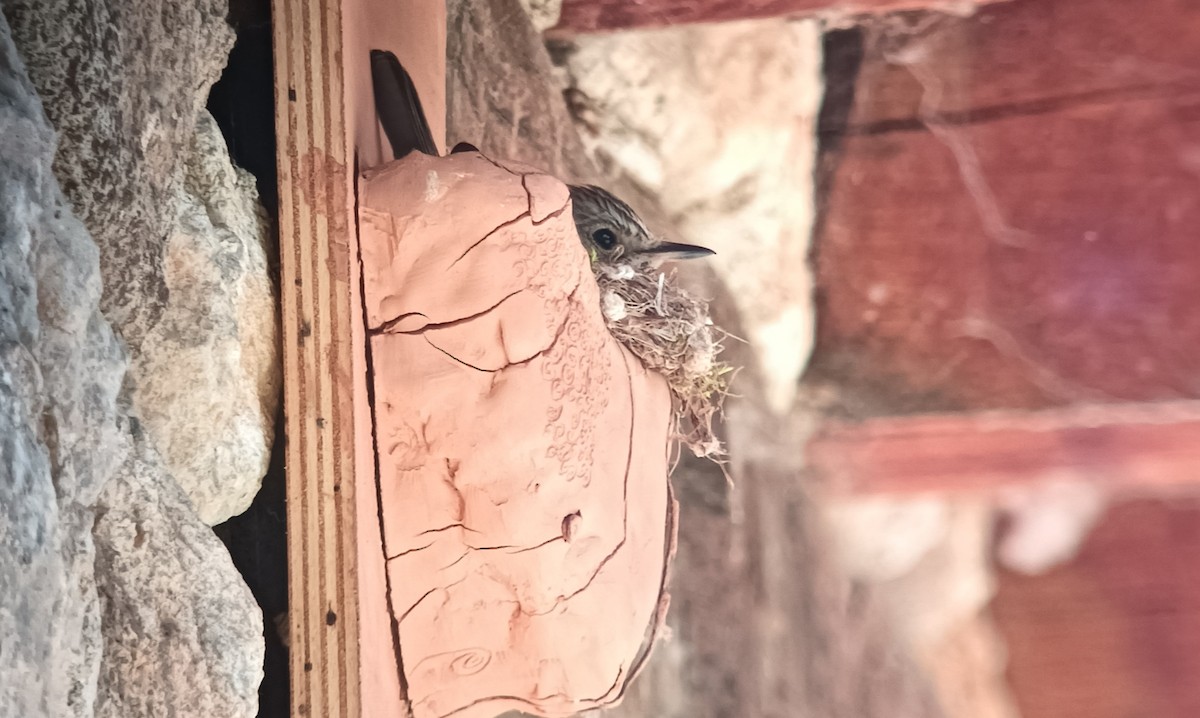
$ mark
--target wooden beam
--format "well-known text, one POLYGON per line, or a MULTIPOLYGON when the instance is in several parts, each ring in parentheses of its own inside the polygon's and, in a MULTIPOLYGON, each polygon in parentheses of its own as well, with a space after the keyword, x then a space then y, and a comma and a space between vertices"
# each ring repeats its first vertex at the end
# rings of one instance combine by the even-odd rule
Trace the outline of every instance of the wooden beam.
POLYGON ((354 579, 356 560, 355 449, 356 441, 354 362, 351 337, 357 317, 353 314, 350 263, 351 229, 355 226, 343 97, 342 12, 340 0, 273 0, 280 211, 281 290, 285 388, 289 580, 289 625, 293 716, 332 716, 354 718, 362 715, 357 593, 354 579))
POLYGON ((806 446, 810 468, 835 492, 855 494, 943 492, 950 493, 988 493, 1009 486, 1064 479, 1093 481, 1118 491, 1145 492, 1180 487, 1200 487, 1200 401, 1152 404, 1098 405, 1031 412, 1007 412, 879 418, 857 423, 830 422, 806 446))
MULTIPOLYGON (((664 26, 692 23, 729 21, 768 17, 836 14, 842 16, 912 10, 934 9, 951 5, 937 0, 852 0, 846 3, 835 0, 563 0, 560 19, 553 32, 577 33, 664 26)), ((981 4, 995 0, 978 0, 981 4)))
POLYGON ((356 172, 391 158, 374 114, 368 52, 374 48, 395 51, 410 69, 425 102, 427 116, 441 144, 445 123, 445 7, 434 0, 411 0, 402 3, 368 0, 273 0, 279 188, 282 316, 284 345, 289 573, 289 618, 292 716, 353 718, 380 715, 405 715, 408 711, 387 600, 385 566, 378 513, 375 461, 369 400, 355 210, 356 172))

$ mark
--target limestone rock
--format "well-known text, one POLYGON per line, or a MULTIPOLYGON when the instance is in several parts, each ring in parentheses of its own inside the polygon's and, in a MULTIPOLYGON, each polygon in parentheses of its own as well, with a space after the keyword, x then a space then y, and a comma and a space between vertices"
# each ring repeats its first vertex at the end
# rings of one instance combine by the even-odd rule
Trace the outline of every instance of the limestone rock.
POLYGON ((276 292, 269 274, 266 249, 269 227, 255 189, 253 176, 232 166, 223 139, 211 115, 202 110, 187 161, 185 182, 175 199, 178 219, 168 233, 162 259, 167 296, 158 318, 133 355, 130 380, 133 408, 169 471, 190 498, 202 520, 212 525, 246 510, 258 490, 269 461, 281 384, 276 292))
POLYGON ((97 595, 92 575, 91 504, 121 456, 116 404, 125 364, 120 346, 99 310, 100 278, 97 250, 83 227, 72 215, 50 171, 55 138, 17 55, 5 22, 0 18, 0 448, 0 637, 0 716, 91 716, 96 694, 101 640, 97 595))
POLYGON ((100 247, 104 287, 102 308, 128 346, 131 359, 128 387, 133 408, 168 469, 192 499, 201 518, 212 524, 244 511, 257 491, 268 462, 280 381, 276 303, 266 260, 267 227, 249 176, 231 167, 224 143, 203 106, 206 89, 218 78, 234 36, 224 21, 226 3, 219 0, 79 4, 55 0, 35 3, 14 2, 5 6, 32 77, 62 138, 55 169, 71 202, 100 247), (76 27, 97 27, 104 43, 82 42, 76 27))
POLYGON ((465 140, 492 156, 522 161, 567 181, 587 180, 594 172, 565 105, 548 84, 554 70, 542 42, 518 0, 450 0, 447 4, 447 147, 465 140))
POLYGON ((210 85, 219 77, 235 37, 225 21, 227 0, 117 0, 81 4, 72 0, 6 0, 3 7, 32 81, 60 138, 54 170, 68 199, 100 248, 104 288, 102 309, 134 353, 165 311, 167 293, 163 244, 176 219, 175 197, 183 180, 183 163, 210 85))
MULTIPOLYGON (((262 646, 259 613, 222 547, 198 519, 166 471, 155 464, 118 399, 127 367, 124 352, 101 310, 101 266, 147 268, 127 255, 106 257, 74 215, 51 170, 55 136, 18 58, 5 21, 0 23, 0 451, 0 699, 0 716, 96 716, 218 715, 245 718, 255 715, 262 646)), ((15 18, 61 124, 75 132, 58 150, 59 175, 69 180, 80 167, 91 167, 86 185, 75 181, 71 202, 115 223, 99 223, 109 241, 126 232, 145 248, 162 244, 147 215, 175 211, 156 202, 146 168, 152 157, 175 157, 183 146, 157 148, 163 127, 146 114, 146 133, 114 138, 114 117, 135 121, 115 110, 120 88, 136 88, 126 67, 111 64, 135 57, 142 67, 160 71, 218 63, 218 52, 187 57, 192 6, 139 5, 124 14, 107 7, 50 2, 28 5, 6 2, 4 16, 15 18), (160 34, 154 48, 122 33, 134 20, 160 34), (100 20, 102 42, 82 48, 79 27, 95 28, 100 20), (176 63, 162 57, 173 50, 183 53, 176 63)), ((159 92, 202 101, 195 82, 173 84, 159 92)), ((150 280, 125 287, 133 294, 156 291, 150 280)), ((158 88, 155 76, 144 71, 137 80, 158 88)))
POLYGON ((562 0, 521 0, 522 5, 526 11, 534 28, 538 32, 543 32, 558 24, 562 9, 562 0))
POLYGON ((107 484, 95 507, 96 580, 101 598, 104 646, 95 716, 102 718, 170 716, 224 716, 250 718, 257 713, 259 683, 263 680, 263 617, 249 590, 234 567, 226 549, 208 527, 196 519, 188 500, 145 443, 137 440, 135 450, 107 484))
POLYGON ((709 260, 726 283, 744 320, 750 345, 756 349, 769 406, 779 413, 789 409, 813 344, 813 280, 808 264, 809 240, 814 212, 815 122, 822 96, 820 28, 816 22, 773 19, 575 37, 569 46, 559 48, 568 94, 590 149, 612 176, 625 175, 656 198, 681 236, 673 239, 714 248, 718 255, 709 260))

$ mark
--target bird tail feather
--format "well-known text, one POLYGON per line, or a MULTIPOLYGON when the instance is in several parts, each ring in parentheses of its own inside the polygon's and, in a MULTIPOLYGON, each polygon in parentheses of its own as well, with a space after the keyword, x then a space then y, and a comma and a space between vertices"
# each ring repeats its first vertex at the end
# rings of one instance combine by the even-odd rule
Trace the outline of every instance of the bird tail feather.
POLYGON ((371 69, 376 109, 385 133, 392 147, 395 159, 400 159, 415 150, 433 156, 440 155, 424 113, 417 90, 409 74, 391 51, 371 50, 371 69))

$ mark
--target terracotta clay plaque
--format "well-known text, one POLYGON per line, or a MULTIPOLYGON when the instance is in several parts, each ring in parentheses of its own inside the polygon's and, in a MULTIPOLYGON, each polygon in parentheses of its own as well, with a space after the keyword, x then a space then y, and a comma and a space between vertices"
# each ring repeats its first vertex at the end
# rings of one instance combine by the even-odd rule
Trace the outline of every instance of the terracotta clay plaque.
POLYGON ((606 331, 586 254, 576 235, 565 185, 533 169, 496 162, 472 152, 437 158, 416 154, 368 172, 361 178, 359 215, 365 314, 368 328, 382 530, 390 609, 397 626, 404 677, 414 716, 492 716, 511 709, 565 716, 615 702, 642 660, 665 611, 665 574, 674 543, 674 504, 666 477, 670 400, 664 379, 648 372, 606 331))

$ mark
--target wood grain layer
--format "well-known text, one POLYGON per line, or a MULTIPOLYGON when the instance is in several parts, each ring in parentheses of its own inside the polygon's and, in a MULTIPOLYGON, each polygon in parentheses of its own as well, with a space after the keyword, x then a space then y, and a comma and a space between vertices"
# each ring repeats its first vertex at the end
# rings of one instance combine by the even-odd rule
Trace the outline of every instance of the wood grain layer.
POLYGON ((286 410, 290 647, 293 715, 356 718, 362 714, 359 675, 354 486, 355 450, 352 333, 353 314, 350 266, 353 190, 347 168, 349 156, 343 104, 342 9, 339 0, 275 0, 272 6, 275 29, 276 118, 279 153, 281 284, 286 410))

